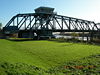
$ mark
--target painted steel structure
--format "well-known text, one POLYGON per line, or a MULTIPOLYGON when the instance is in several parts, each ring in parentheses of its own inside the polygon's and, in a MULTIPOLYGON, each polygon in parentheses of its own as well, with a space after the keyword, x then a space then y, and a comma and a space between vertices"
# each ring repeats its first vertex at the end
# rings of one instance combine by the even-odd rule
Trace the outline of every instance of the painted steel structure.
POLYGON ((26 14, 18 14, 11 19, 6 25, 5 27, 13 26, 17 26, 18 28, 18 30, 33 30, 33 31, 45 29, 43 30, 52 30, 54 32, 70 32, 74 31, 77 32, 81 32, 85 31, 83 32, 98 31, 100 29, 99 27, 95 22, 91 21, 84 20, 70 17, 60 15, 52 14, 54 15, 49 14, 51 15, 47 14, 39 14, 33 13, 30 13, 26 14))

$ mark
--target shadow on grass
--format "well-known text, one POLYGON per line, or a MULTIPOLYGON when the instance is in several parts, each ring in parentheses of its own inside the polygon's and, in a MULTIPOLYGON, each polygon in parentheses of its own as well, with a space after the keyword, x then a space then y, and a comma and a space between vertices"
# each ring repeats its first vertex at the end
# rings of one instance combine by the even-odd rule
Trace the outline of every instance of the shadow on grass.
POLYGON ((70 61, 71 62, 66 62, 54 68, 50 68, 50 70, 49 70, 51 73, 56 72, 62 72, 64 74, 68 73, 66 74, 71 75, 100 75, 100 54, 94 54, 96 55, 91 55, 78 60, 70 61))
POLYGON ((30 65, 23 63, 17 63, 13 64, 6 62, 2 63, 0 63, 0 75, 39 75, 39 74, 43 75, 45 72, 45 70, 41 68, 31 65, 30 65))
POLYGON ((44 39, 38 39, 34 38, 36 39, 32 38, 10 38, 6 39, 6 40, 18 42, 31 41, 42 41, 44 39))

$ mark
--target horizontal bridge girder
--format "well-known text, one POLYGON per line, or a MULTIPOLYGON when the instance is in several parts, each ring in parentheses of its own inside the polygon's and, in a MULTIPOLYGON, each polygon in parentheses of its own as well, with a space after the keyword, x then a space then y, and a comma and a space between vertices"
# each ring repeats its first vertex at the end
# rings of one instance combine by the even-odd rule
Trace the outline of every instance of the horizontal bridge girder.
MULTIPOLYGON (((31 32, 43 31, 47 31, 58 32, 98 32, 95 30, 91 31, 93 30, 83 30, 85 31, 79 30, 59 30, 61 29, 53 30, 49 29, 47 30, 43 30, 40 29, 36 30, 31 30, 31 32)), ((19 31, 24 32, 27 31, 25 32, 30 32, 30 30, 19 30, 19 31)))

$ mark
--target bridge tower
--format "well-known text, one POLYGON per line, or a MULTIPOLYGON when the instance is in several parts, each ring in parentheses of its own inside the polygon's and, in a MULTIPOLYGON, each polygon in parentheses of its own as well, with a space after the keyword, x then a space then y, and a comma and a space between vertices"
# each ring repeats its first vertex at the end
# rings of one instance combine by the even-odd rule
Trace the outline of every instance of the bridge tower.
POLYGON ((37 28, 40 29, 40 31, 36 31, 36 33, 39 40, 39 38, 50 38, 54 36, 52 35, 52 30, 49 30, 49 24, 51 20, 52 20, 54 13, 53 11, 54 11, 54 8, 50 8, 50 7, 39 7, 39 8, 35 9, 35 16, 34 17, 35 17, 35 21, 37 24, 35 24, 34 29, 37 29, 37 28), (38 28, 38 24, 40 27, 38 28), (49 30, 49 31, 48 30, 49 30))

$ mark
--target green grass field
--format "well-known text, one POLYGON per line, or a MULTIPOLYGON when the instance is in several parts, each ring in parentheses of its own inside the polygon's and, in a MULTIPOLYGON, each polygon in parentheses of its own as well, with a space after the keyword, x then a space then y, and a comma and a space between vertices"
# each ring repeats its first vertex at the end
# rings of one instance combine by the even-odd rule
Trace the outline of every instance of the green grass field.
MULTIPOLYGON (((12 41, 1 39, 0 40, 0 60, 1 66, 0 70, 1 75, 5 74, 6 75, 6 71, 8 73, 10 71, 12 71, 11 67, 10 70, 8 71, 7 68, 8 70, 10 66, 6 67, 4 66, 5 64, 8 65, 14 64, 13 67, 17 64, 15 63, 22 63, 26 65, 24 65, 25 73, 25 74, 22 75, 28 75, 26 72, 27 71, 29 71, 25 69, 25 66, 28 70, 27 66, 29 65, 37 67, 42 69, 46 71, 55 67, 57 67, 63 65, 65 63, 76 61, 86 57, 88 57, 92 55, 100 54, 100 46, 86 44, 78 43, 71 43, 63 42, 47 41, 42 40, 40 41, 12 41), (10 64, 7 64, 8 63, 10 64)), ((29 67, 30 68, 29 75, 40 75, 44 75, 42 70, 41 74, 31 74, 32 69, 29 67)), ((86 60, 82 60, 82 62, 87 62, 86 60)), ((12 75, 16 75, 14 74, 13 74, 13 72, 11 72, 11 74, 12 75)), ((16 72, 17 73, 18 70, 15 72, 15 70, 14 71, 15 74, 16 72)), ((60 75, 63 73, 59 74, 60 75)), ((22 73, 24 73, 23 71, 22 73)), ((38 73, 40 73, 39 71, 38 73)), ((15 68, 14 69, 17 69, 15 68)), ((16 74, 17 75, 19 74, 16 74)), ((20 74, 21 75, 23 74, 20 74)))

